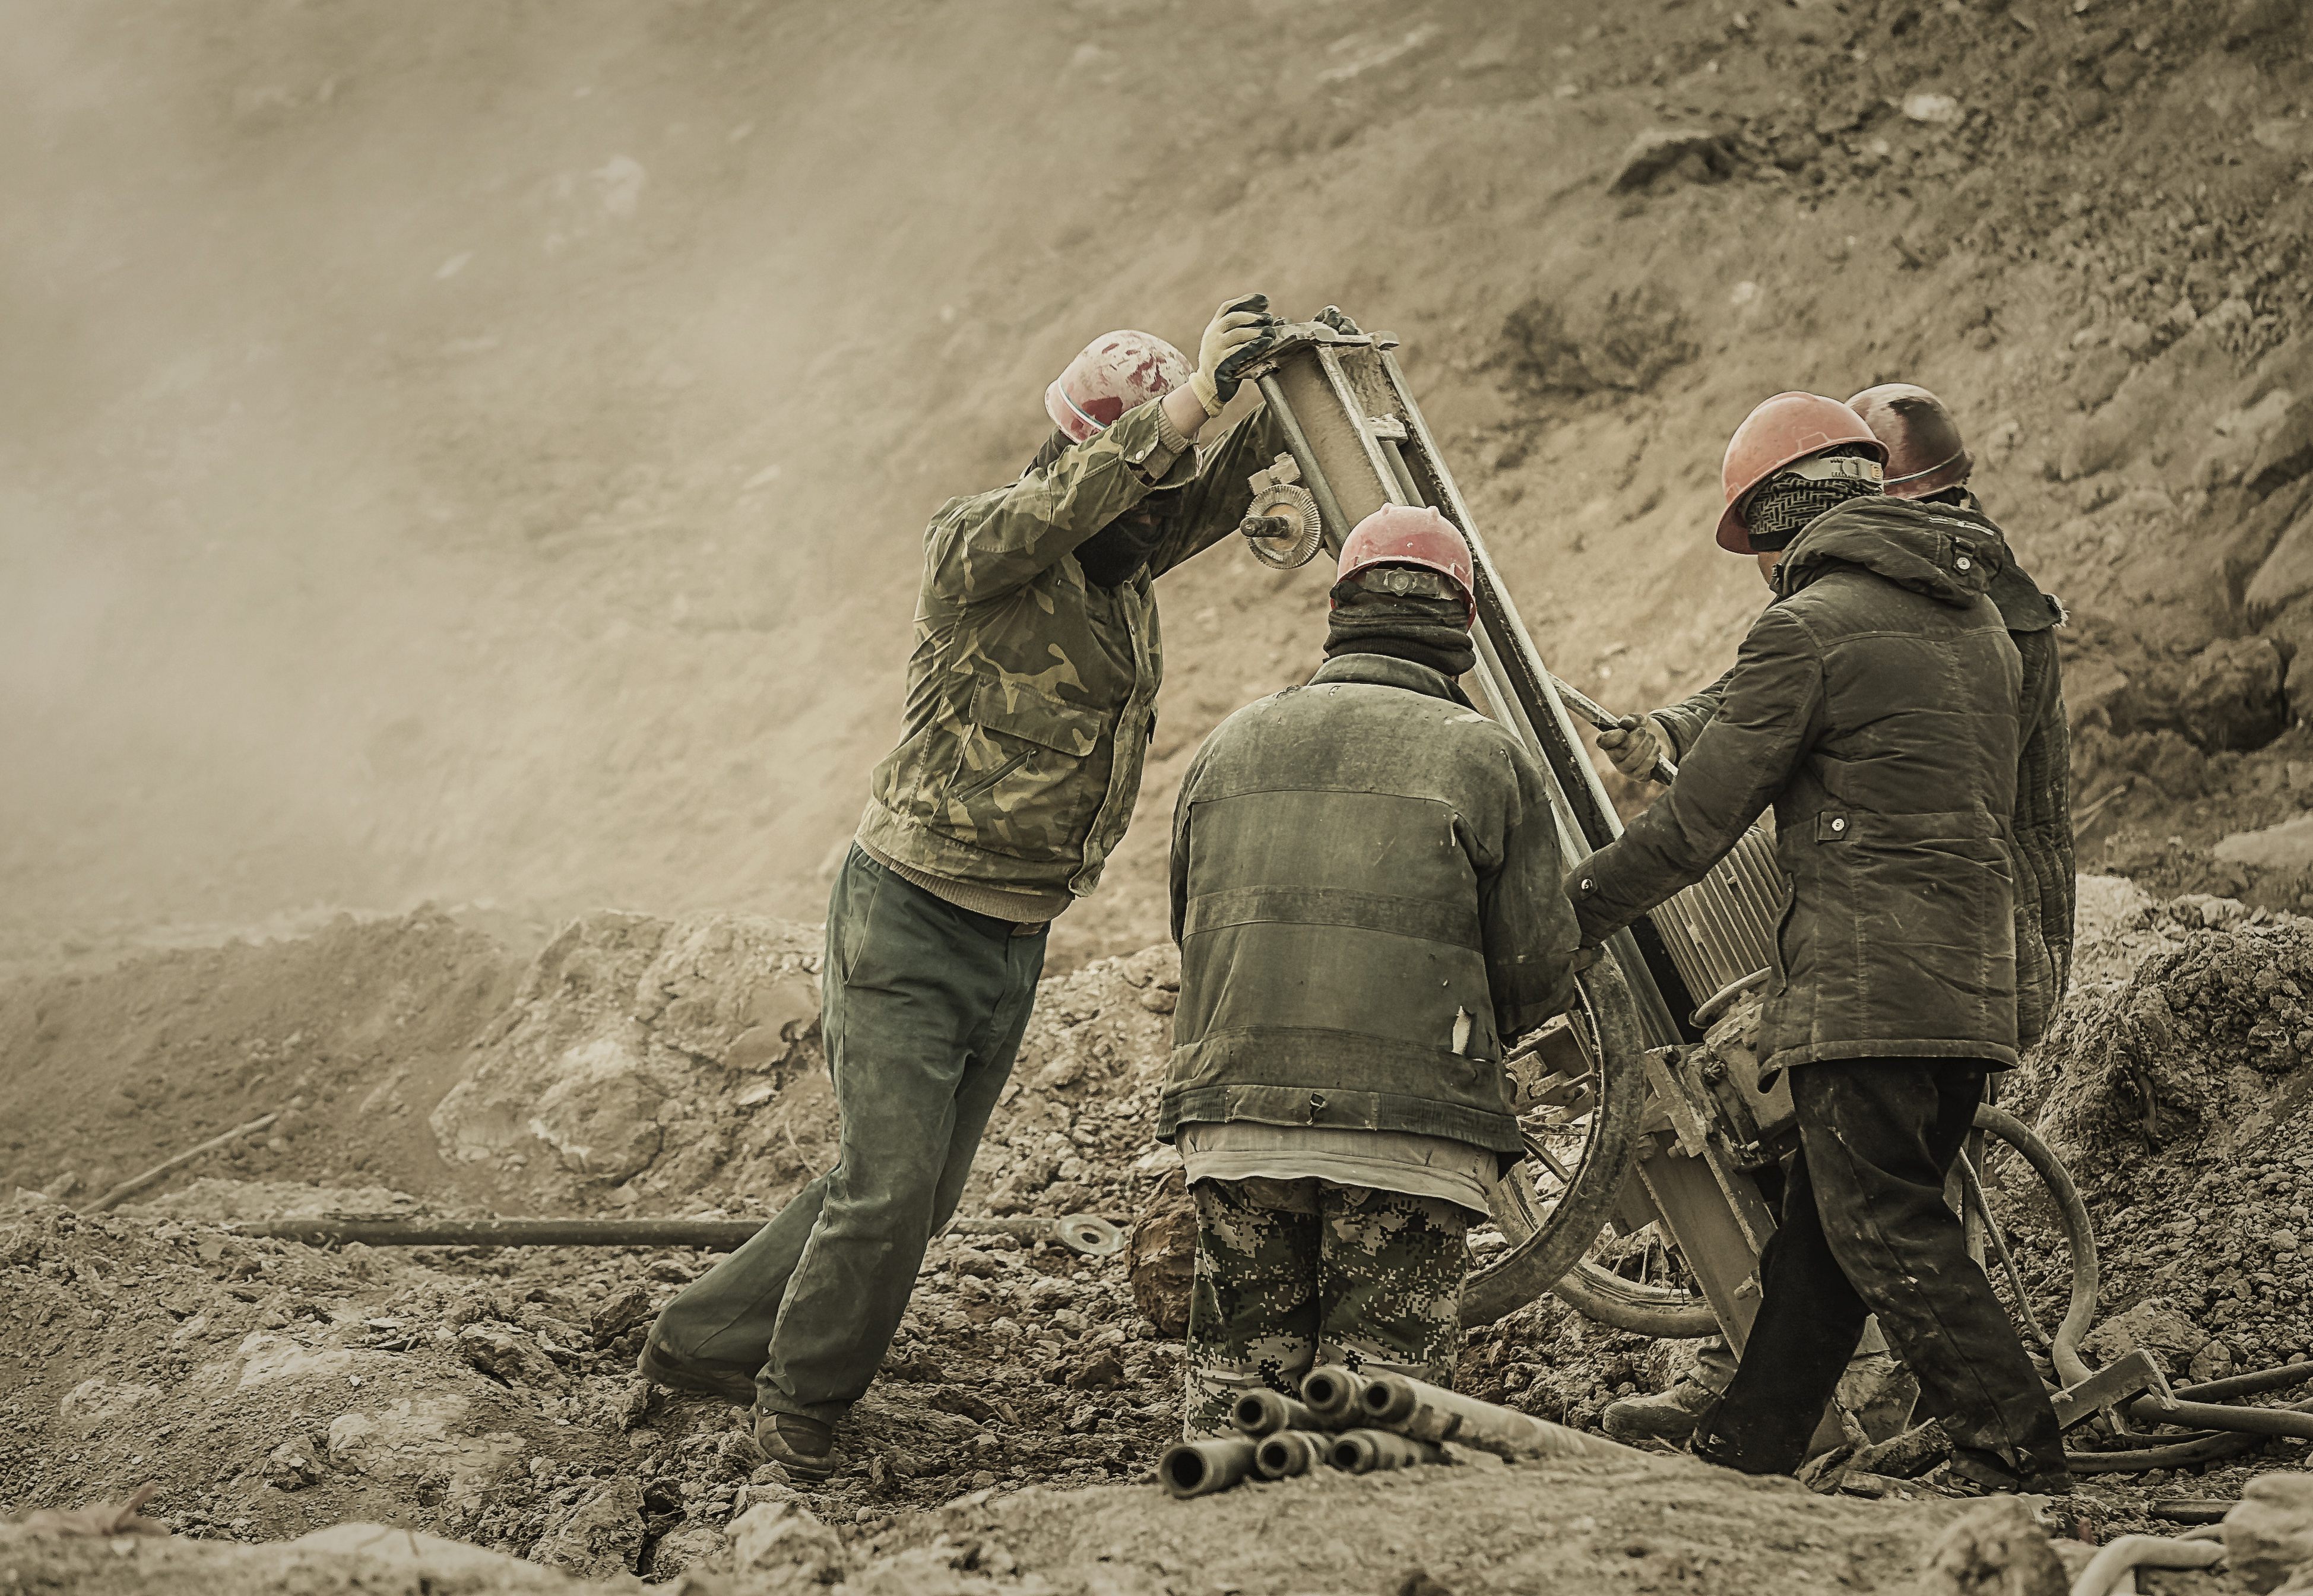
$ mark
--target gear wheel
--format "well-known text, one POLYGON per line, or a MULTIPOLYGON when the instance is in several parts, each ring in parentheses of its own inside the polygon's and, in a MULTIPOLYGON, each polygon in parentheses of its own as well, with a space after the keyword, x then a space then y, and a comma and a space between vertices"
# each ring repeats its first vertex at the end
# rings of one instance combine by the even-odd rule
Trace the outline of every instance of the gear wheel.
POLYGON ((1322 542, 1323 522, 1315 498, 1306 489, 1297 485, 1277 484, 1262 490, 1252 501, 1241 528, 1254 556, 1266 565, 1280 569, 1297 568, 1312 560, 1322 542), (1286 523, 1286 530, 1279 529, 1279 522, 1286 523))

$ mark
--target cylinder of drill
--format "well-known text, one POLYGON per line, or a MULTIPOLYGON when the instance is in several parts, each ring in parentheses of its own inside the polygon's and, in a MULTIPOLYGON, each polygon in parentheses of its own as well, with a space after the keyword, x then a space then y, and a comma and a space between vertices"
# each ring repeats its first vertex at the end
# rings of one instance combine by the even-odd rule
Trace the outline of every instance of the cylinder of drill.
POLYGON ((1306 1405, 1269 1389, 1253 1389, 1241 1395, 1231 1406, 1230 1418, 1238 1433, 1256 1439, 1286 1430, 1315 1431, 1322 1427, 1306 1405))
POLYGON ((1362 1421, 1358 1411, 1362 1383, 1357 1375, 1339 1366, 1327 1365, 1314 1369, 1301 1382, 1301 1401, 1317 1422, 1312 1427, 1337 1430, 1362 1421))
POLYGON ((1330 1461, 1333 1437, 1327 1433, 1288 1428, 1263 1436, 1256 1446, 1255 1461, 1256 1470, 1264 1479, 1280 1479, 1305 1474, 1330 1461))
POLYGON ((1335 1468, 1358 1474, 1441 1461, 1442 1452, 1439 1446, 1388 1431, 1375 1429, 1351 1429, 1332 1437, 1331 1461, 1335 1468))
POLYGON ((1510 1459, 1556 1457, 1625 1457, 1636 1455, 1635 1449, 1544 1421, 1517 1410, 1467 1397, 1397 1373, 1382 1373, 1358 1380, 1358 1419, 1426 1442, 1456 1442, 1510 1459))
POLYGON ((1170 1494, 1176 1498, 1196 1497, 1231 1488, 1255 1471, 1257 1443, 1249 1438, 1235 1437, 1182 1442, 1170 1447, 1158 1460, 1158 1477, 1170 1494))

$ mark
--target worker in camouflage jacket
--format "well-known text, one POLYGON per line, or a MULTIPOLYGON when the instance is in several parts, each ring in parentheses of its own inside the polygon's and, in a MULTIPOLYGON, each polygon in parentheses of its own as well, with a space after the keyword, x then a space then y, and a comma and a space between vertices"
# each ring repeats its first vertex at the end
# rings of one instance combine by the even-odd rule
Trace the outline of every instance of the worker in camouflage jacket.
MULTIPOLYGON (((1889 453, 1884 489, 1889 496, 1945 509, 2001 540, 2005 559, 1989 591, 2018 650, 2022 676, 2017 796, 2012 816, 2018 1046, 2029 1046, 2045 1034, 2067 990, 2074 931, 2076 870, 2070 800, 2068 722, 2054 628, 2063 622, 2063 607, 2016 564, 2005 538, 1966 485, 1974 463, 1954 419, 1935 394, 1913 384, 1889 384, 1865 390, 1846 401, 1889 453)), ((1609 1406, 1601 1417, 1609 1433, 1623 1439, 1684 1439, 1732 1378, 1736 1361, 1723 1339, 1713 1336, 1701 1348, 1693 1371, 1659 1394, 1628 1398, 1609 1406)), ((1682 760, 1723 701, 1728 677, 1725 676, 1677 705, 1624 720, 1624 729, 1602 733, 1597 741, 1618 770, 1633 780, 1649 780, 1660 759, 1682 760)), ((1868 1386, 1861 1358, 1850 1378, 1868 1386)))
POLYGON ((2024 736, 2020 654, 1990 592, 2007 560, 2003 540, 1979 517, 1882 495, 1886 447, 1845 405, 1792 392, 1761 404, 1729 442, 1720 544, 1755 556, 1777 596, 1746 636, 1713 713, 1687 746, 1675 780, 1619 839, 1579 863, 1567 878, 1586 944, 1598 942, 1702 877, 1772 804, 1778 860, 1790 882, 1762 1012, 1759 1050, 1767 1071, 1789 1071, 1801 1143, 1788 1173, 1779 1228, 1760 1258, 1761 1299, 1742 1365, 1693 1431, 1696 1455, 1752 1473, 1794 1471, 1871 1315, 1919 1383, 1922 1405, 1954 1443, 1953 1473, 1991 1489, 2070 1491, 2061 1434, 2040 1380, 1942 1195, 1991 1072, 2017 1060, 2016 812, 2024 736))
POLYGON ((988 1119, 1012 1069, 1041 974, 1050 921, 1095 886, 1135 806, 1162 671, 1154 578, 1236 530, 1250 504, 1248 478, 1282 448, 1273 419, 1258 410, 1213 441, 1200 468, 1197 440, 1274 337, 1265 295, 1225 304, 1205 330, 1196 363, 1149 333, 1113 332, 1091 343, 1047 389, 1044 407, 1058 428, 1015 482, 946 503, 928 528, 901 739, 873 773, 866 812, 831 891, 822 982, 823 1037, 840 1115, 839 1159, 730 1258, 673 1299, 654 1325, 638 1367, 657 1382, 754 1406, 758 1446, 795 1477, 822 1478, 834 1468, 833 1427, 870 1383, 901 1319, 928 1239, 951 1218, 988 1119))
POLYGON ((1182 1152, 1199 1229, 1186 1350, 1185 1433, 1226 1433, 1231 1404, 1253 1386, 1291 1394, 1316 1362, 1396 1371, 1449 1385, 1459 1345, 1465 1230, 1501 1168, 1524 1151, 1499 1064, 1505 1041, 1568 1006, 1577 941, 1544 773, 1518 739, 1472 708, 1455 680, 1472 667, 1472 561, 1463 538, 1437 511, 1389 507, 1359 525, 1341 553, 1324 666, 1308 683, 1240 709, 1211 734, 1186 774, 1174 812, 1170 904, 1183 967, 1158 1132, 1182 1152))

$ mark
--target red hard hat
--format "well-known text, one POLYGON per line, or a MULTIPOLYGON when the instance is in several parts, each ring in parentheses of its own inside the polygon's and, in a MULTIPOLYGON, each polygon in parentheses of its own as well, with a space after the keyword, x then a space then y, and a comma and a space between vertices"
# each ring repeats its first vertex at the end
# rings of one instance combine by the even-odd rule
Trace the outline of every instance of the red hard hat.
POLYGON ((1075 442, 1085 442, 1113 425, 1126 410, 1166 394, 1187 381, 1195 366, 1177 348, 1150 333, 1121 329, 1095 339, 1077 355, 1047 389, 1043 403, 1053 423, 1075 442))
POLYGON ((1888 384, 1871 387, 1853 396, 1847 404, 1888 449, 1886 492, 1900 498, 1919 498, 1967 480, 1974 463, 1949 411, 1932 392, 1911 384, 1888 384))
POLYGON ((1342 545, 1336 582, 1377 566, 1415 566, 1438 572, 1456 584, 1460 592, 1469 621, 1475 618, 1473 565, 1468 546, 1458 530, 1433 507, 1416 507, 1392 504, 1372 513, 1357 525, 1342 545))
POLYGON ((1716 528, 1719 546, 1737 553, 1753 553, 1740 505, 1749 491, 1772 474, 1797 461, 1842 445, 1867 445, 1884 467, 1889 451, 1851 409, 1826 397, 1801 392, 1786 392, 1771 397, 1755 408, 1730 437, 1722 465, 1722 484, 1727 506, 1716 528))

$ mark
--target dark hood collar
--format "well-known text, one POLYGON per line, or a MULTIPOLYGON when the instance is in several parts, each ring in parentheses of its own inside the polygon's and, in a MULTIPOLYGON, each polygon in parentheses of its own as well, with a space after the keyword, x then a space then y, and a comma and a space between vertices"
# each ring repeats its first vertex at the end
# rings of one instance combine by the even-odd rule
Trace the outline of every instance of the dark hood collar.
POLYGON ((1788 598, 1839 565, 1856 566, 1955 608, 1966 608, 1988 593, 1996 576, 2010 563, 2003 537, 1986 517, 1951 507, 1928 507, 1894 498, 1859 498, 1833 508, 1804 528, 1774 569, 1774 584, 1779 598, 1788 598))
POLYGON ((1334 656, 1311 677, 1308 685, 1344 682, 1393 686, 1467 705, 1468 701, 1456 683, 1442 672, 1414 662, 1377 654, 1349 652, 1334 656))

